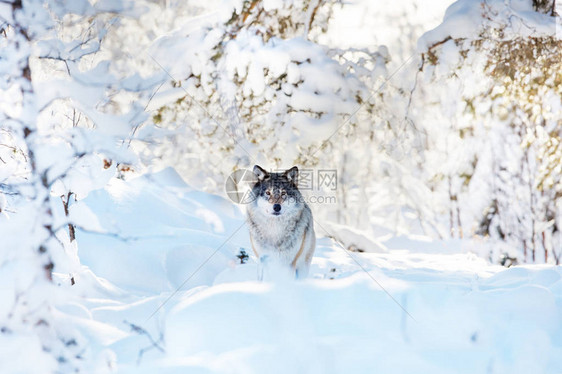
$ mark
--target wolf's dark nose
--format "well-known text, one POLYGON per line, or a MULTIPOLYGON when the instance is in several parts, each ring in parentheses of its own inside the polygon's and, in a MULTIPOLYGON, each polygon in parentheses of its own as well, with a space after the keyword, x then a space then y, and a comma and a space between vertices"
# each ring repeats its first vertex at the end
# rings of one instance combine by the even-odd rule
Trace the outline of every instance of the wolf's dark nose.
POLYGON ((275 204, 273 205, 273 209, 275 212, 279 212, 281 209, 281 205, 279 204, 275 204))

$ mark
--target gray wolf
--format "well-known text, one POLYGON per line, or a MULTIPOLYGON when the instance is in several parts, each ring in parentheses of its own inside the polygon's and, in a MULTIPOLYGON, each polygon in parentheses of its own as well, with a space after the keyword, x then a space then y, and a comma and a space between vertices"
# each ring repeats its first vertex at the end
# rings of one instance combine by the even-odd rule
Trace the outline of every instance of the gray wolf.
POLYGON ((307 276, 315 247, 316 239, 314 229, 312 212, 304 200, 297 186, 298 174, 298 168, 295 166, 281 173, 269 173, 259 166, 255 165, 253 171, 257 180, 252 189, 254 199, 247 207, 247 219, 249 226, 251 244, 254 253, 261 263, 265 261, 273 261, 292 272, 296 278, 302 278, 307 276))

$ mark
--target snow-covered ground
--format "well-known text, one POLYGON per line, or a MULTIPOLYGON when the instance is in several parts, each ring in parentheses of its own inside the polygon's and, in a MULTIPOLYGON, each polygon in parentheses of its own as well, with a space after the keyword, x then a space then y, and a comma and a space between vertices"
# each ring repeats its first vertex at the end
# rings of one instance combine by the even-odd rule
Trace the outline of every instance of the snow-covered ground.
MULTIPOLYGON (((79 256, 84 268, 75 278, 76 284, 68 287, 77 295, 75 300, 60 307, 66 318, 70 315, 88 342, 91 353, 101 358, 99 373, 115 367, 118 373, 520 373, 561 373, 562 366, 562 268, 553 266, 522 266, 506 269, 460 250, 461 243, 441 243, 394 238, 384 242, 389 251, 377 246, 367 253, 348 252, 322 234, 324 229, 318 223, 316 230, 320 236, 309 279, 301 281, 256 282, 256 264, 252 257, 243 265, 236 256, 241 248, 251 253, 242 210, 228 200, 192 189, 171 168, 129 181, 113 180, 106 189, 95 191, 73 206, 73 217, 82 227, 77 234, 79 256)), ((68 284, 67 274, 57 274, 61 284, 68 284)))

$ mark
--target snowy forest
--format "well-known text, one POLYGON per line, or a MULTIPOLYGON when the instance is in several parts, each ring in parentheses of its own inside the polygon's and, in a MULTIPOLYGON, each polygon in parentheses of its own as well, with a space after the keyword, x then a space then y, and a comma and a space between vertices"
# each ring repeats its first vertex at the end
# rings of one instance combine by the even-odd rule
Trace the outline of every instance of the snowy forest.
POLYGON ((373 0, 0 0, 0 373, 523 373, 561 373, 562 359, 562 3, 552 0, 402 0, 391 3, 373 0), (256 164, 273 171, 299 166, 302 191, 314 215, 316 249, 308 279, 289 282, 258 282, 245 215, 245 204, 231 197, 228 180, 256 164))

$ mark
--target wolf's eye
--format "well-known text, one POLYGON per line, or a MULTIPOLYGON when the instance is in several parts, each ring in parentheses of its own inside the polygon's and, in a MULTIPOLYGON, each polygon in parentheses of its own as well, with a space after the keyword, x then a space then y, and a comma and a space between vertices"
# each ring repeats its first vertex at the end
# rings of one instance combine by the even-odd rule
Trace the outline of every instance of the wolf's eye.
POLYGON ((287 195, 286 191, 282 191, 281 194, 281 196, 285 197, 287 195))
POLYGON ((266 192, 267 197, 268 196, 272 195, 271 194, 271 193, 268 189, 266 192))

